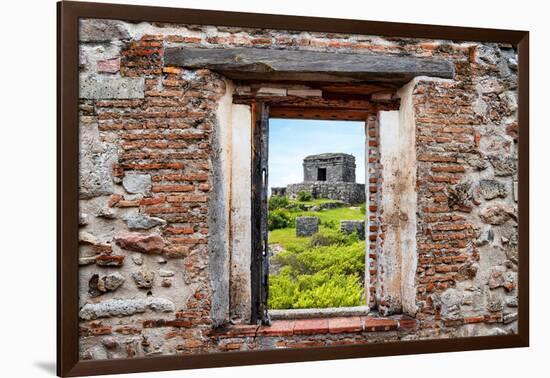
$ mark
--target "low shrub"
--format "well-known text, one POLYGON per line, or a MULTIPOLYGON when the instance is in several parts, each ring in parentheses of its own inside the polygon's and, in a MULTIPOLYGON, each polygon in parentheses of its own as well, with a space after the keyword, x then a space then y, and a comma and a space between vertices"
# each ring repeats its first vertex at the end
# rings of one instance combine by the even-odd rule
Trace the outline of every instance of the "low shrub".
POLYGON ((337 230, 339 225, 339 222, 335 220, 330 219, 328 220, 321 221, 321 225, 325 226, 327 228, 337 230))
POLYGON ((360 205, 360 210, 362 214, 366 214, 366 204, 365 202, 360 205))
POLYGON ((289 199, 285 196, 271 196, 269 199, 268 204, 268 208, 270 211, 278 209, 287 207, 290 203, 289 199))
POLYGON ((309 243, 309 247, 314 248, 314 247, 336 245, 350 245, 358 241, 358 237, 356 233, 349 234, 345 234, 339 231, 331 229, 326 229, 313 235, 310 239, 309 243))
POLYGON ((311 201, 313 196, 312 197, 312 193, 308 191, 299 191, 297 194, 297 200, 303 202, 311 201))
POLYGON ((346 245, 337 243, 332 245, 312 248, 300 247, 283 251, 272 257, 272 261, 281 267, 277 275, 270 275, 269 302, 270 308, 286 309, 293 308, 318 308, 352 306, 362 305, 364 291, 363 287, 365 263, 365 241, 356 241, 346 245))
POLYGON ((321 272, 311 275, 307 275, 294 278, 290 275, 282 272, 279 275, 271 276, 269 307, 275 309, 319 308, 336 307, 348 307, 361 305, 364 289, 358 277, 342 275, 331 276, 321 272))
POLYGON ((273 231, 271 230, 293 227, 295 226, 295 220, 296 216, 292 214, 288 211, 281 209, 276 209, 268 212, 268 230, 273 231))

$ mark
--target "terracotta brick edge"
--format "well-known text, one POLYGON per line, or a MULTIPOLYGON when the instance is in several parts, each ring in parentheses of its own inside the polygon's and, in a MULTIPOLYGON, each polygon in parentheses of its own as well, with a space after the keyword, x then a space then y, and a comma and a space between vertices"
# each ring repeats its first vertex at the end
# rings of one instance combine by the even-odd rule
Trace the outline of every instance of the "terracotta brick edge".
POLYGON ((271 326, 236 325, 214 332, 219 336, 281 336, 304 335, 353 333, 372 332, 381 332, 399 330, 409 330, 418 328, 418 321, 414 319, 375 318, 371 317, 354 316, 352 317, 318 318, 295 320, 281 320, 273 321, 271 326))

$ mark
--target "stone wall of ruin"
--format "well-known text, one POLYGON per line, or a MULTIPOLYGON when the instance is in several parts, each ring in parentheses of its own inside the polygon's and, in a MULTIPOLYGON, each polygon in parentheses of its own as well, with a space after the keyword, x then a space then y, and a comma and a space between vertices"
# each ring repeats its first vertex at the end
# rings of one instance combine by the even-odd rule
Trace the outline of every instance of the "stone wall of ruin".
MULTIPOLYGON (((80 311, 80 358, 98 359, 270 348, 297 347, 449 337, 502 334, 515 331, 517 312, 517 229, 516 190, 517 176, 516 53, 511 45, 390 38, 372 36, 247 29, 191 25, 136 24, 109 20, 82 20, 80 28, 80 311), (218 292, 225 289, 217 273, 218 255, 226 256, 228 245, 220 237, 225 219, 222 156, 230 146, 219 144, 224 130, 219 109, 223 98, 231 95, 229 82, 214 72, 165 66, 163 56, 165 47, 182 45, 209 48, 232 46, 442 58, 454 62, 457 77, 452 80, 416 79, 413 92, 416 133, 418 206, 417 229, 416 311, 411 318, 384 319, 371 316, 330 320, 278 321, 270 328, 243 325, 220 328, 218 292)), ((369 251, 370 283, 384 287, 379 275, 386 267, 375 263, 383 242, 385 216, 369 203, 369 239, 378 241, 369 251)), ((369 176, 369 197, 384 195, 375 189, 390 177, 369 176)), ((376 146, 376 122, 368 119, 369 146, 376 146)), ((370 304, 383 306, 372 292, 370 304)), ((367 159, 377 160, 374 149, 367 159)))
POLYGON ((291 184, 286 187, 286 195, 291 198, 296 199, 299 193, 304 191, 312 194, 313 198, 325 198, 342 201, 348 204, 360 204, 365 202, 365 185, 352 182, 326 182, 318 181, 316 182, 306 182, 291 184))
POLYGON ((326 177, 325 181, 334 182, 347 182, 356 183, 356 178, 355 171, 356 167, 355 162, 355 157, 351 156, 339 156, 339 154, 327 153, 326 154, 314 156, 310 156, 304 159, 303 166, 303 182, 313 182, 318 181, 318 168, 326 168, 326 177))

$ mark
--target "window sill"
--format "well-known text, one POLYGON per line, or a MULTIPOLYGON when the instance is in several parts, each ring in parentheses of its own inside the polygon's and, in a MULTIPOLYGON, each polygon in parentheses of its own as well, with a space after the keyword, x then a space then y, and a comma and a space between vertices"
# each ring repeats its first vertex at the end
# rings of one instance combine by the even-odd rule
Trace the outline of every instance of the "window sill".
POLYGON ((244 337, 248 336, 253 337, 263 336, 268 337, 306 335, 333 334, 352 333, 375 332, 384 332, 400 330, 407 330, 416 329, 418 324, 417 320, 405 318, 382 318, 362 316, 351 316, 347 317, 319 318, 291 320, 274 320, 270 326, 240 325, 235 325, 217 332, 217 336, 232 337, 244 337))
POLYGON ((367 316, 369 313, 369 306, 356 306, 354 307, 345 307, 323 308, 299 309, 269 310, 269 315, 272 320, 306 319, 317 318, 330 318, 339 317, 362 316, 367 316))

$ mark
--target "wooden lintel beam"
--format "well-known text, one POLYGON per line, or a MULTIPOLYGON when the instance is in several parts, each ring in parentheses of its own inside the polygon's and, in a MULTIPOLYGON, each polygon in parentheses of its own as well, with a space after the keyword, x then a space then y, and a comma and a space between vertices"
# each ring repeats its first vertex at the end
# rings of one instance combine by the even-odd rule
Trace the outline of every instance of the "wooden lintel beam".
POLYGON ((323 108, 305 107, 292 107, 274 106, 270 108, 270 118, 310 119, 335 120, 365 121, 370 115, 376 114, 376 112, 364 110, 348 109, 323 108))
POLYGON ((233 95, 233 103, 240 104, 250 104, 259 101, 264 102, 272 107, 277 106, 280 108, 303 108, 330 109, 337 111, 355 110, 372 113, 375 113, 380 110, 394 110, 399 109, 400 101, 399 99, 378 102, 369 100, 344 98, 340 99, 329 99, 318 97, 307 98, 294 96, 261 96, 233 95))
POLYGON ((233 48, 217 49, 182 47, 166 48, 164 56, 165 65, 198 69, 203 68, 212 69, 234 80, 278 80, 338 82, 357 82, 372 81, 405 83, 417 76, 429 76, 443 78, 454 78, 454 67, 451 62, 441 59, 359 54, 306 51, 296 51, 250 48, 233 48))

